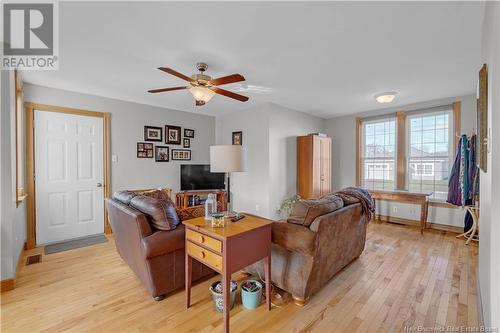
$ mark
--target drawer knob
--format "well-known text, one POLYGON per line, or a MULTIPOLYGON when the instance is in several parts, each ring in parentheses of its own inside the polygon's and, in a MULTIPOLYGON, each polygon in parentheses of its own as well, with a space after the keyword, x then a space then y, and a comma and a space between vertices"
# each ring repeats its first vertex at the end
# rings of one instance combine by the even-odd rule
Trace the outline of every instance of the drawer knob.
POLYGON ((201 251, 200 255, 202 256, 200 257, 204 259, 206 255, 205 252, 201 251))
POLYGON ((205 240, 204 236, 200 235, 200 242, 203 243, 205 242, 205 240))

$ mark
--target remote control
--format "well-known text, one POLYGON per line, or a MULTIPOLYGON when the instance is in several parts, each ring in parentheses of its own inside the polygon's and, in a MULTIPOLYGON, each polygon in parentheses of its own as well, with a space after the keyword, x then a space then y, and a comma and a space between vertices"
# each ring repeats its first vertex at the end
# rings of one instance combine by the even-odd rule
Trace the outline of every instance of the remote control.
POLYGON ((232 218, 231 219, 232 222, 236 222, 244 218, 246 216, 242 214, 239 214, 234 217, 232 218))

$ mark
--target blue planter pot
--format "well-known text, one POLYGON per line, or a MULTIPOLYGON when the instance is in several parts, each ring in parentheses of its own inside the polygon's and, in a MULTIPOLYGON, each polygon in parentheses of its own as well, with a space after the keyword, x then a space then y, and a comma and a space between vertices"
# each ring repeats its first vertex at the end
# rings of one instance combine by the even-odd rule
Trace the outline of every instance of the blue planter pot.
POLYGON ((241 283, 241 292, 242 303, 245 308, 250 309, 254 309, 258 307, 260 305, 261 301, 263 287, 261 283, 259 281, 253 280, 246 280, 241 283), (251 292, 244 290, 242 287, 246 282, 253 282, 257 284, 258 288, 258 290, 251 292))

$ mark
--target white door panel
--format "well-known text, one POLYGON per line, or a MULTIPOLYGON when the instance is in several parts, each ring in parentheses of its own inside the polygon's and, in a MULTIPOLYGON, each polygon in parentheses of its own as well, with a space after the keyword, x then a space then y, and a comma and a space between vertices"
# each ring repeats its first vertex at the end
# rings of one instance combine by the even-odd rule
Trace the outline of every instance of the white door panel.
POLYGON ((103 188, 97 185, 103 183, 103 118, 80 116, 68 114, 35 110, 35 169, 36 213, 36 233, 37 245, 50 243, 104 232, 104 195, 103 188))

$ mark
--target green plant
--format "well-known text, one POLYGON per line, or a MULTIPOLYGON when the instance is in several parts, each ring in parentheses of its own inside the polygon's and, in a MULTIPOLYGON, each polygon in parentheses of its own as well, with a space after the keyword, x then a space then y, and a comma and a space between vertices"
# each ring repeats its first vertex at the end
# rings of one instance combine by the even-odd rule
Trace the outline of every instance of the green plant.
POLYGON ((301 199, 300 195, 296 194, 284 200, 278 210, 278 212, 282 218, 286 219, 290 213, 292 208, 295 203, 301 199))

